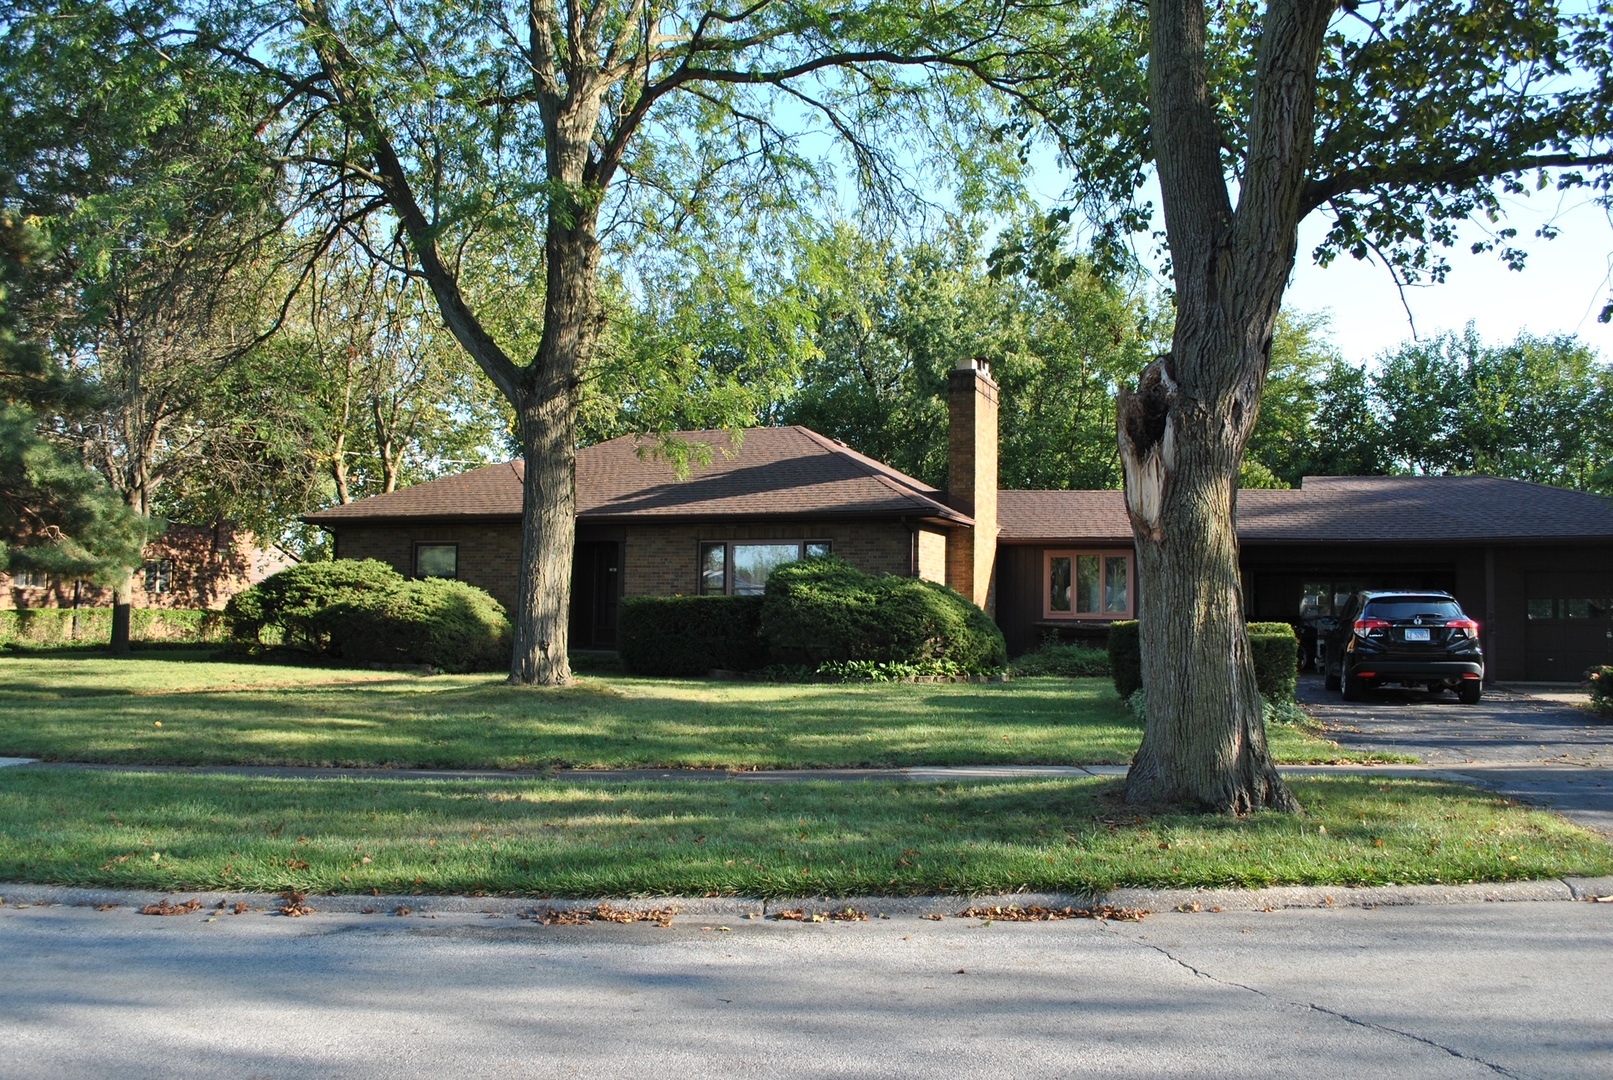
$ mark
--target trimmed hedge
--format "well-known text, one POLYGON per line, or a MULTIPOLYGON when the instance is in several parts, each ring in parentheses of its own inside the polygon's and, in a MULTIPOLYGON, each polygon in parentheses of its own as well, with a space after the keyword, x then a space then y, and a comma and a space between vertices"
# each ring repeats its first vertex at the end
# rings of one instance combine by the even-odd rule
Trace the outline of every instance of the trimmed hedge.
POLYGON ((1257 684, 1263 697, 1276 701, 1293 701, 1297 682, 1299 642, 1292 626, 1284 622, 1249 623, 1248 631, 1257 684))
MULTIPOLYGON (((1262 696, 1275 701, 1293 701, 1297 679, 1298 641, 1290 623, 1250 623, 1248 631, 1257 685, 1262 696)), ((1139 625, 1135 620, 1111 624, 1108 646, 1114 684, 1121 697, 1125 700, 1142 687, 1139 625)))
POLYGON ((1110 625, 1107 646, 1111 667, 1111 676, 1116 689, 1122 699, 1127 700, 1142 687, 1139 622, 1135 620, 1114 622, 1110 625))
POLYGON ((275 574, 233 598, 224 612, 236 639, 250 645, 261 644, 265 630, 277 632, 282 644, 302 648, 328 658, 360 663, 419 664, 454 672, 496 670, 509 664, 512 636, 504 608, 485 592, 464 582, 441 579, 408 580, 385 563, 376 560, 304 563, 275 574))
POLYGON ((768 664, 768 647, 761 633, 763 597, 756 596, 712 596, 640 596, 623 599, 618 624, 618 653, 627 674, 669 677, 703 676, 712 670, 752 671, 768 664))
MULTIPOLYGON (((113 611, 109 608, 88 608, 72 609, 42 608, 0 611, 0 645, 47 646, 109 642, 113 611)), ((131 613, 131 641, 151 643, 217 643, 225 638, 225 624, 220 612, 195 609, 134 609, 131 613)))
POLYGON ((762 630, 778 663, 818 665, 828 661, 865 661, 914 664, 929 661, 949 661, 970 672, 999 669, 1007 663, 1006 645, 999 629, 987 614, 950 588, 921 579, 867 574, 833 556, 809 559, 779 567, 768 578, 762 613, 762 630))
POLYGON ((441 579, 408 580, 392 591, 367 593, 360 600, 334 606, 328 614, 333 651, 347 661, 422 664, 450 673, 493 671, 510 666, 513 633, 504 608, 485 591, 460 581, 441 579))

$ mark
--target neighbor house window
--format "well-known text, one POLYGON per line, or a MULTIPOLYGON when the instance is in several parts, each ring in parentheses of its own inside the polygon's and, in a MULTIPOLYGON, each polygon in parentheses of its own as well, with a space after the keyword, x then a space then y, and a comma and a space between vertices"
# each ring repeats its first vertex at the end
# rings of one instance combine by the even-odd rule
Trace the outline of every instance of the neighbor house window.
POLYGON ((1044 557, 1044 618, 1069 618, 1118 619, 1131 617, 1134 609, 1133 555, 1126 551, 1048 551, 1044 557))
POLYGON ((716 541, 700 543, 699 551, 700 592, 706 594, 760 595, 764 590, 768 575, 779 566, 798 561, 806 557, 825 556, 832 553, 832 543, 828 541, 716 541))
POLYGON ((457 544, 429 543, 417 543, 414 548, 415 558, 414 572, 416 577, 423 578, 431 577, 452 579, 457 577, 457 544))
POLYGON ((144 565, 145 589, 147 593, 167 593, 171 588, 172 561, 167 559, 147 561, 144 565))
POLYGON ((48 587, 48 578, 44 573, 36 570, 28 570, 20 569, 13 572, 13 582, 15 587, 22 589, 42 589, 48 587))

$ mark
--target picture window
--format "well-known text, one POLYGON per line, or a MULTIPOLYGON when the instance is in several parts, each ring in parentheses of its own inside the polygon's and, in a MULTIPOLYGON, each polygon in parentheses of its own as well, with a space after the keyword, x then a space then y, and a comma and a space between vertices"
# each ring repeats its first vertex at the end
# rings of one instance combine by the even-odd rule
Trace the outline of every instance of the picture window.
POLYGON ((722 541, 702 542, 699 546, 699 585, 701 594, 762 595, 767 577, 779 566, 799 561, 805 558, 832 555, 832 542, 824 540, 802 541, 722 541))
POLYGON ((415 545, 414 573, 417 578, 442 578, 453 579, 457 578, 457 544, 429 543, 419 543, 415 545))

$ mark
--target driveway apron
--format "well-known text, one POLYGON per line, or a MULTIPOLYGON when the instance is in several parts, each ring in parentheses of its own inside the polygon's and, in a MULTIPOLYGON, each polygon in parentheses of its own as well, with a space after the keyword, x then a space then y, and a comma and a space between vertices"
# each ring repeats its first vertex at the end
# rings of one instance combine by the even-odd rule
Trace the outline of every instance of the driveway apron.
POLYGON ((1501 688, 1487 688, 1481 703, 1465 707, 1450 694, 1432 694, 1395 687, 1371 691, 1363 702, 1345 703, 1337 693, 1326 691, 1319 676, 1302 676, 1297 693, 1299 701, 1325 726, 1327 735, 1349 749, 1411 754, 1462 779, 1523 802, 1550 807, 1573 821, 1613 836, 1613 723, 1585 709, 1501 688))

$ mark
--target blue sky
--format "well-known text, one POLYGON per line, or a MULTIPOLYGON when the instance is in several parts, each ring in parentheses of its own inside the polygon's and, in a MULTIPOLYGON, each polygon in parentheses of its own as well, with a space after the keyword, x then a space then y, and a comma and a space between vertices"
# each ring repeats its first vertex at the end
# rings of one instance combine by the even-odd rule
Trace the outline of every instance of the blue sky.
MULTIPOLYGON (((1560 205, 1554 192, 1509 202, 1509 223, 1517 228, 1530 258, 1523 272, 1509 271, 1493 253, 1475 256, 1462 247, 1449 253, 1453 269, 1445 284, 1428 284, 1407 289, 1405 306, 1386 268, 1343 257, 1326 269, 1317 267, 1308 255, 1325 230, 1325 222, 1316 214, 1301 227, 1301 256, 1284 303, 1297 311, 1331 311, 1333 341, 1349 361, 1363 363, 1411 338, 1412 330, 1405 307, 1410 306, 1418 337, 1430 337, 1445 331, 1460 331, 1471 319, 1483 340, 1493 343, 1510 342, 1522 329, 1537 334, 1574 333, 1599 351, 1604 360, 1613 361, 1613 327, 1595 320, 1613 288, 1613 228, 1607 211, 1590 203, 1583 193, 1572 193, 1560 205), (1534 230, 1549 219, 1563 231, 1551 241, 1533 238, 1534 230)), ((1467 240, 1482 234, 1472 226, 1467 240)))

